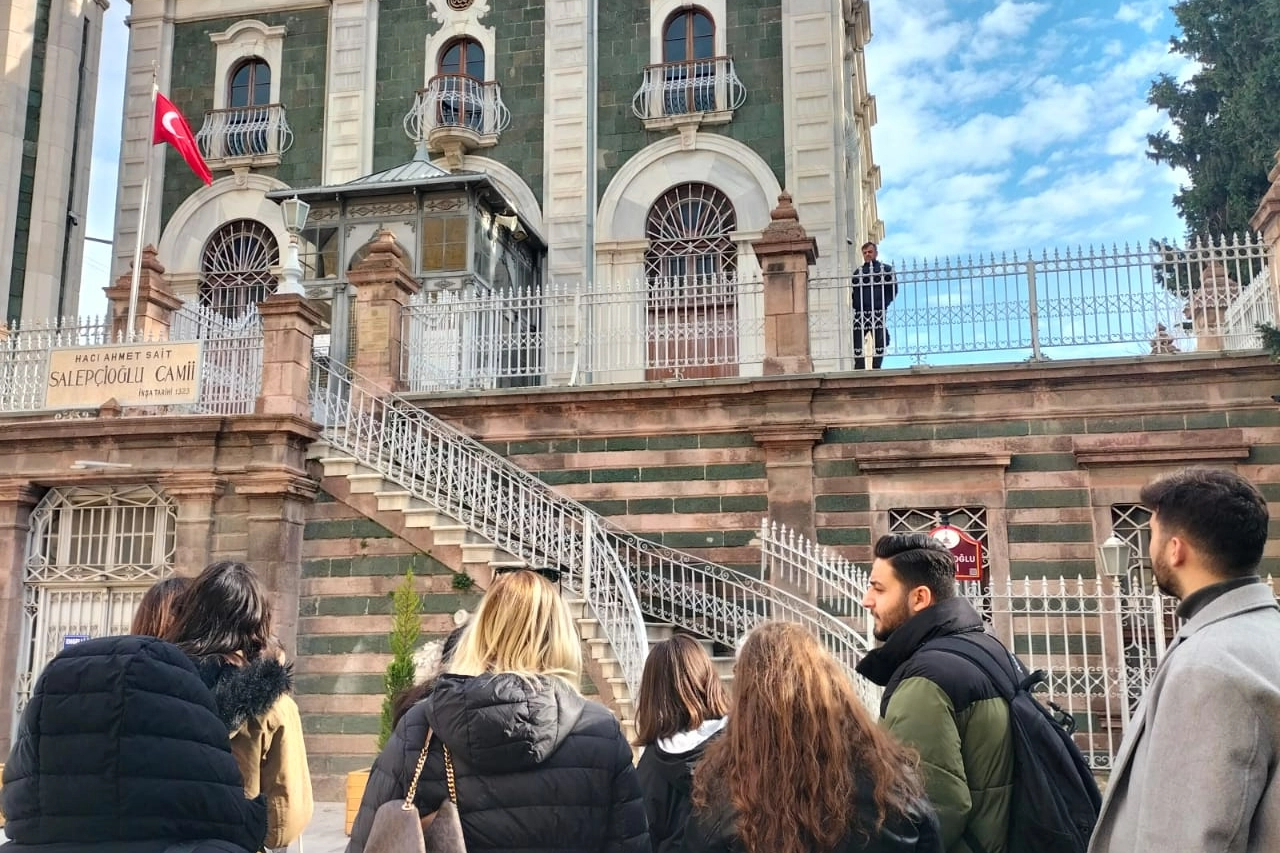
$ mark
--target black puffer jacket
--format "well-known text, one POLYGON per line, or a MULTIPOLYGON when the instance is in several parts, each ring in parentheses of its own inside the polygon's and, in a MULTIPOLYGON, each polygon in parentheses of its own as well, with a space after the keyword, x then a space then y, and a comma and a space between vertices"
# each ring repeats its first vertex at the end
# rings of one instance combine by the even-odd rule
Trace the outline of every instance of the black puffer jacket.
POLYGON ((247 801, 223 723, 219 719, 212 694, 201 681, 189 659, 176 647, 148 637, 112 637, 86 641, 64 650, 45 668, 23 713, 15 743, 4 770, 3 803, 8 837, 21 845, 132 842, 142 851, 148 842, 219 839, 256 851, 266 834, 266 808, 261 798, 247 801))
POLYGON ((531 682, 510 673, 473 677, 446 675, 439 678, 429 696, 406 713, 374 765, 346 853, 362 853, 378 805, 405 795, 429 726, 435 733, 415 799, 421 814, 434 812, 447 796, 442 741, 449 746, 455 770, 458 804, 468 853, 535 851, 543 853, 649 853, 645 819, 630 752, 616 719, 602 706, 587 701, 553 678, 531 682))
MULTIPOLYGON (((832 853, 944 853, 936 817, 926 803, 922 802, 912 817, 894 816, 887 820, 878 833, 867 834, 852 828, 832 853)), ((747 853, 737 834, 737 813, 727 801, 711 803, 707 809, 693 811, 686 829, 682 849, 686 853, 747 853)), ((876 816, 871 779, 861 775, 858 779, 856 825, 869 829, 874 826, 876 816)), ((787 796, 785 779, 778 779, 778 797, 787 796)))
POLYGON ((692 773, 694 767, 711 741, 722 731, 725 719, 715 719, 705 723, 697 730, 685 732, 646 747, 637 767, 637 775, 644 802, 652 850, 656 853, 672 853, 679 850, 685 827, 691 808, 692 773))

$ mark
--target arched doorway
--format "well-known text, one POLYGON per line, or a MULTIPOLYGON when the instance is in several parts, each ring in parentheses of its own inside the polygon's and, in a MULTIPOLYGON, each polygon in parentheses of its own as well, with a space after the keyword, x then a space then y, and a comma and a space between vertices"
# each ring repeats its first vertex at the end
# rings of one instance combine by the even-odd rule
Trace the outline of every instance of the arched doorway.
POLYGON ((224 224, 210 237, 202 251, 198 295, 199 303, 233 319, 241 317, 273 292, 277 283, 273 269, 279 266, 279 249, 275 237, 265 225, 254 220, 242 219, 224 224))
POLYGON ((722 191, 706 183, 685 183, 671 188, 654 202, 647 216, 645 266, 648 288, 647 379, 724 377, 738 375, 738 331, 737 326, 736 247, 731 236, 738 226, 733 204, 722 191))

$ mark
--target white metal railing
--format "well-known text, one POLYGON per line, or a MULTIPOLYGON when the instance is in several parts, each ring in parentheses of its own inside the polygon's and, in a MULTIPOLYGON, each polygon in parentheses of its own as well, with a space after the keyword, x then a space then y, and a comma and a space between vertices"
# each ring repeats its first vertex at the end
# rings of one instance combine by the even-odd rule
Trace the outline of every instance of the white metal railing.
POLYGON ((1062 357, 1159 354, 1255 347, 1258 339, 1229 330, 1233 306, 1243 298, 1252 300, 1247 320, 1276 318, 1275 298, 1270 287, 1253 287, 1266 266, 1269 248, 1257 234, 1197 241, 1184 248, 1154 240, 1148 245, 1045 251, 1038 255, 1014 253, 907 263, 895 268, 897 295, 885 311, 855 312, 852 306, 852 271, 814 273, 810 280, 810 327, 814 361, 819 370, 854 368, 857 338, 865 338, 864 357, 870 357, 876 327, 883 325, 889 336, 886 366, 906 366, 913 363, 957 363, 1062 357))
POLYGON ((404 310, 403 377, 411 391, 483 389, 523 384, 578 384, 758 375, 763 361, 763 293, 761 281, 719 277, 701 277, 685 280, 663 280, 588 288, 569 284, 495 290, 472 284, 458 291, 420 292, 404 310))
POLYGON ((142 411, 184 412, 227 415, 252 413, 261 389, 263 366, 263 333, 256 307, 232 321, 214 311, 186 302, 172 315, 168 336, 145 338, 113 331, 110 318, 65 318, 55 321, 12 326, 0 333, 0 412, 35 412, 44 408, 49 357, 53 349, 164 341, 203 341, 198 401, 194 404, 138 408, 142 411))
POLYGON ((873 616, 862 604, 869 584, 869 570, 823 547, 781 524, 767 519, 762 519, 758 542, 761 553, 762 578, 771 584, 789 590, 823 610, 857 625, 867 645, 873 641, 873 616))
POLYGON ((288 151, 293 141, 293 133, 287 121, 285 107, 280 103, 212 110, 205 113, 204 121, 196 137, 202 156, 214 166, 224 160, 240 158, 276 158, 288 151))
POLYGON ((511 115, 501 96, 501 86, 495 81, 483 81, 462 74, 442 74, 431 79, 427 87, 417 91, 414 103, 403 122, 406 133, 414 142, 426 142, 432 131, 441 128, 453 128, 470 130, 481 136, 497 136, 510 125, 511 115))
POLYGON ((1222 333, 1224 340, 1224 348, 1232 350, 1261 349, 1263 344, 1257 327, 1262 324, 1276 325, 1277 319, 1277 308, 1268 268, 1264 267, 1227 305, 1222 324, 1222 333))
POLYGON ((641 86, 633 98, 633 112, 639 118, 646 120, 697 113, 729 112, 742 106, 747 94, 745 86, 735 72, 732 57, 717 57, 649 65, 645 67, 641 86))
MULTIPOLYGON (((806 602, 741 573, 650 542, 609 523, 580 504, 559 494, 533 475, 416 406, 320 356, 315 359, 312 385, 314 415, 329 443, 513 555, 531 563, 561 567, 565 588, 583 596, 596 614, 620 664, 632 696, 637 694, 648 645, 642 611, 730 646, 765 619, 783 619, 804 624, 851 670, 866 648, 865 640, 843 623, 806 602)), ((874 701, 874 688, 864 686, 869 703, 874 701)))

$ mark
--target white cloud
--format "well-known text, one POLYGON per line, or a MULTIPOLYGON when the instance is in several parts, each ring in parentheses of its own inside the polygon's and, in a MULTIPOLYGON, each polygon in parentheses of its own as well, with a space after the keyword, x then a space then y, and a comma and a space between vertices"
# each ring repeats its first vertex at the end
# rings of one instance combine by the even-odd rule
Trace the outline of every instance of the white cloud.
POLYGON ((1153 33, 1162 21, 1169 4, 1169 0, 1145 0, 1145 2, 1125 2, 1121 4, 1115 16, 1115 20, 1124 23, 1134 23, 1147 33, 1153 33))
POLYGON ((1145 103, 1150 80, 1163 71, 1179 74, 1186 62, 1170 55, 1164 38, 1148 37, 1084 8, 1073 19, 1050 4, 984 0, 963 5, 927 1, 920 4, 885 4, 876 8, 876 36, 867 51, 868 74, 879 105, 880 124, 873 129, 873 145, 886 182, 879 196, 880 215, 886 224, 885 255, 907 258, 974 251, 1022 249, 1076 242, 1124 242, 1182 230, 1171 203, 1171 171, 1145 158, 1145 135, 1163 125, 1163 117, 1145 103), (996 31, 1005 33, 994 52, 938 48, 975 45, 996 31))

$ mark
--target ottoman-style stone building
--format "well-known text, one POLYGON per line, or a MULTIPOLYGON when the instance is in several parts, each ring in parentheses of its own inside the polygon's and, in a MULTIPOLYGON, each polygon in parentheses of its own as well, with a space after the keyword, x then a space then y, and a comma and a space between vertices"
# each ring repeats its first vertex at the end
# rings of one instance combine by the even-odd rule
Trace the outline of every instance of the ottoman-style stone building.
MULTIPOLYGON (((1174 621, 1150 587, 1140 486, 1186 463, 1230 467, 1253 479, 1280 510, 1280 421, 1274 364, 1258 349, 1248 307, 1274 310, 1280 236, 1280 183, 1258 215, 1262 241, 1177 260, 1211 288, 1061 296, 1082 279, 1023 259, 972 275, 960 286, 899 268, 903 292, 887 322, 898 350, 885 371, 852 371, 848 270, 862 241, 881 237, 862 49, 870 34, 866 2, 620 0, 594 11, 582 0, 230 0, 134 0, 111 321, 107 327, 25 331, 0 336, 0 685, 0 721, 14 718, 47 660, 77 638, 125 630, 137 599, 153 580, 225 558, 251 562, 273 592, 279 637, 296 659, 296 684, 319 799, 338 797, 344 773, 370 766, 381 706, 392 588, 412 569, 423 606, 424 641, 444 635, 503 566, 558 566, 589 660, 583 687, 629 722, 648 641, 682 630, 706 640, 728 676, 733 643, 765 617, 801 622, 847 665, 869 648, 859 569, 880 534, 955 527, 983 546, 968 593, 1015 649, 1052 673, 1053 697, 1078 717, 1081 741, 1102 771, 1174 621), (202 188, 172 152, 154 162, 147 222, 137 221, 150 118, 145 91, 155 59, 162 88, 192 120, 216 180, 202 188), (130 251, 140 226, 151 249, 140 259, 139 330, 147 342, 106 349, 127 323, 130 251), (109 384, 94 359, 159 363, 135 385, 109 384), (972 283, 995 274, 1012 283, 1002 302, 972 283), (282 205, 309 204, 309 217, 287 227, 282 205), (1088 323, 1128 316, 1119 338, 1088 323), (1006 321, 1012 353, 969 364, 996 351, 1006 321), (933 367, 903 356, 959 354, 933 367), (1040 344, 1082 347, 1046 359, 1040 344), (85 387, 73 401, 51 385, 85 387), (814 274, 818 258, 844 274, 814 274)), ((1280 543, 1270 544, 1263 570, 1280 568, 1280 543)))

